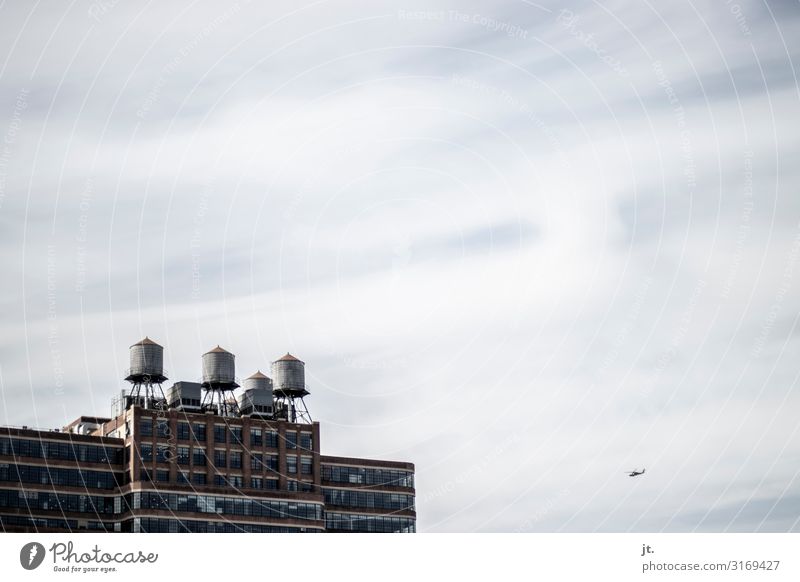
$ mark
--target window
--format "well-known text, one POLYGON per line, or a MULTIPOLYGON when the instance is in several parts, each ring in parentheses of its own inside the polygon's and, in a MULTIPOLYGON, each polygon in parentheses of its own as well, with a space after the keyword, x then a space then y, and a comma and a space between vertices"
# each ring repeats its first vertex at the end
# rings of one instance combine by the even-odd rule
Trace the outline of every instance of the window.
POLYGON ((198 485, 205 485, 206 483, 206 474, 204 473, 194 473, 192 476, 192 480, 193 484, 198 485))
POLYGON ((177 438, 180 440, 189 440, 190 436, 190 424, 183 422, 177 422, 177 438))
POLYGON ((242 469, 242 452, 230 451, 230 468, 237 469, 242 469))
POLYGON ((193 464, 196 466, 206 466, 206 460, 205 449, 201 448, 193 448, 193 464))
POLYGON ((157 482, 169 482, 170 478, 170 476, 169 471, 162 470, 158 470, 157 472, 156 470, 156 478, 157 482))
POLYGON ((265 482, 265 489, 272 490, 276 490, 278 489, 278 485, 279 483, 277 479, 266 479, 265 482))
MULTIPOLYGON (((229 482, 231 486, 238 488, 242 488, 243 486, 243 477, 240 475, 234 475, 229 478, 229 482)), ((236 500, 237 502, 241 502, 241 500, 236 500)))
POLYGON ((153 435, 153 427, 152 420, 148 418, 141 418, 140 421, 140 435, 145 437, 149 437, 153 435))
POLYGON ((206 434, 207 434, 206 428, 206 424, 200 424, 194 423, 196 424, 192 424, 192 431, 194 435, 195 440, 199 443, 205 443, 207 438, 206 434))
POLYGON ((287 490, 290 491, 296 492, 298 489, 298 482, 294 480, 288 480, 287 483, 287 490))
POLYGON ((189 483, 189 477, 188 472, 184 471, 179 471, 177 474, 177 481, 179 484, 188 485, 189 483))
POLYGON ((279 467, 279 461, 277 455, 267 455, 266 457, 268 470, 269 469, 273 471, 278 471, 279 467))
POLYGON ((286 432, 286 449, 297 449, 297 433, 293 431, 289 431, 291 432, 286 432))
POLYGON ((278 433, 274 431, 270 431, 266 433, 266 446, 272 448, 278 448, 278 433))
POLYGON ((169 462, 172 457, 172 453, 168 445, 160 445, 156 447, 156 462, 169 462))
POLYGON ((312 444, 312 433, 300 433, 300 448, 311 451, 313 449, 312 444))
POLYGON ((287 473, 292 474, 297 474, 297 457, 291 455, 286 457, 287 465, 287 473))
POLYGON ((140 472, 140 480, 143 481, 149 481, 151 480, 151 476, 150 472, 146 469, 141 469, 140 472))
POLYGON ((169 438, 171 435, 171 431, 169 427, 169 424, 167 420, 159 420, 157 424, 157 433, 159 438, 169 438))
POLYGON ((227 467, 226 450, 214 450, 214 463, 216 467, 220 467, 224 468, 227 467))
POLYGON ((235 444, 242 444, 242 428, 239 426, 229 426, 229 431, 231 435, 230 443, 235 444))
POLYGON ((300 485, 300 491, 303 492, 313 492, 313 483, 309 482, 301 482, 300 485))
POLYGON ((313 472, 313 461, 312 457, 301 457, 301 473, 307 475, 311 475, 313 472))
POLYGON ((189 465, 190 461, 190 451, 189 447, 185 446, 177 446, 177 461, 179 465, 189 465))
POLYGON ((214 439, 215 443, 226 443, 227 433, 225 425, 214 425, 214 439))
POLYGON ((250 458, 250 462, 251 470, 257 471, 261 471, 263 468, 263 458, 262 454, 258 453, 251 453, 250 458))
POLYGON ((262 432, 260 428, 252 428, 250 432, 250 447, 258 446, 262 446, 263 442, 262 437, 262 432))
POLYGON ((215 486, 219 487, 223 487, 227 485, 227 483, 224 475, 216 474, 215 473, 213 482, 215 486))
POLYGON ((250 487, 254 489, 261 489, 263 480, 260 478, 253 477, 250 481, 250 487))
POLYGON ((142 444, 140 448, 140 452, 142 461, 152 461, 153 457, 153 449, 152 445, 148 444, 142 444))

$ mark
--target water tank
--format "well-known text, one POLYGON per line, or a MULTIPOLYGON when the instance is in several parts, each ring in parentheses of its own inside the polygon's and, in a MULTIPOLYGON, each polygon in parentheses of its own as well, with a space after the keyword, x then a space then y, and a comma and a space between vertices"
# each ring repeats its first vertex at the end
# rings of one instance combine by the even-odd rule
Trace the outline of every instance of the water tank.
POLYGON ((300 393, 305 392, 305 381, 304 362, 288 353, 286 355, 272 363, 272 373, 274 390, 279 392, 288 393, 300 393))
POLYGON ((231 353, 219 346, 202 355, 202 380, 204 386, 237 386, 235 382, 235 356, 231 353))
POLYGON ((271 393, 272 389, 272 380, 261 372, 260 370, 244 380, 244 390, 265 390, 271 393))
POLYGON ((128 380, 140 381, 149 377, 152 381, 157 382, 165 380, 163 366, 163 347, 146 337, 143 340, 130 346, 130 367, 128 376, 128 380))

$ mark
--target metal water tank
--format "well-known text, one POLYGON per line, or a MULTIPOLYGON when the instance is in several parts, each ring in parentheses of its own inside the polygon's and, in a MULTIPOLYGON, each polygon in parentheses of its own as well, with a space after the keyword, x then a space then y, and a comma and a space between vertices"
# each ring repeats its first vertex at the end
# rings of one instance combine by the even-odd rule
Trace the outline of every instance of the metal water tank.
POLYGON ((235 355, 218 346, 202 355, 202 379, 204 385, 224 385, 235 384, 235 355))
POLYGON ((149 377, 155 381, 159 381, 164 376, 163 363, 163 347, 146 337, 144 339, 130 346, 130 367, 128 377, 134 379, 138 379, 149 377))
POLYGON ((272 390, 272 380, 261 372, 260 370, 244 380, 244 390, 265 390, 271 392, 272 390))
POLYGON ((294 392, 305 392, 305 379, 304 362, 288 353, 286 355, 272 363, 272 373, 274 390, 287 393, 294 392))

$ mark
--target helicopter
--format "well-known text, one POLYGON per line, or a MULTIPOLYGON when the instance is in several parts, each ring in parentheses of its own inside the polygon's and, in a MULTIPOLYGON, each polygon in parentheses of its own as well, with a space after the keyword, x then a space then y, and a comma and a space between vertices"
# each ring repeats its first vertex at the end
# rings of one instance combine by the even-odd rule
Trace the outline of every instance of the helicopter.
POLYGON ((645 468, 643 468, 640 472, 635 469, 629 472, 628 471, 628 476, 631 477, 635 477, 641 475, 645 473, 645 468))

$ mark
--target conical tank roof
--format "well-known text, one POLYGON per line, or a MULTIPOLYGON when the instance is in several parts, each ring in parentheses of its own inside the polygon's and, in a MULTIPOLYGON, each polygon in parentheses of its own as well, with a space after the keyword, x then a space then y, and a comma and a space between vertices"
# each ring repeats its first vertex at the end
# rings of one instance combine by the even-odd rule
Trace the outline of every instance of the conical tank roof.
POLYGON ((143 345, 152 345, 160 347, 163 347, 161 345, 157 343, 152 340, 148 337, 146 336, 145 338, 138 342, 132 345, 131 347, 143 345))

